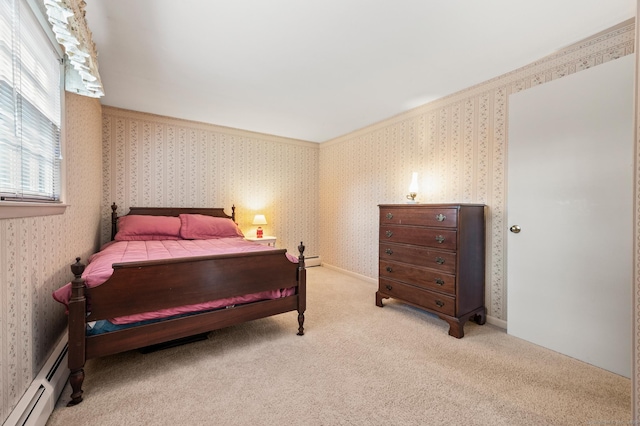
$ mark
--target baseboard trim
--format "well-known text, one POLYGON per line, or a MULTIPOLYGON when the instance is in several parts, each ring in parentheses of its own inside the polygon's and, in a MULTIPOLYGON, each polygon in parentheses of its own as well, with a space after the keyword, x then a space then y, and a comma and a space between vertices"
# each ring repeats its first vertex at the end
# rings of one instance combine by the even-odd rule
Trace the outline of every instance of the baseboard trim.
POLYGON ((506 330, 507 328, 507 321, 499 319, 495 317, 488 315, 487 315, 486 319, 488 323, 496 326, 506 330))
POLYGON ((359 274, 325 263, 322 263, 322 266, 350 276, 378 285, 378 281, 377 278, 372 278, 359 274))

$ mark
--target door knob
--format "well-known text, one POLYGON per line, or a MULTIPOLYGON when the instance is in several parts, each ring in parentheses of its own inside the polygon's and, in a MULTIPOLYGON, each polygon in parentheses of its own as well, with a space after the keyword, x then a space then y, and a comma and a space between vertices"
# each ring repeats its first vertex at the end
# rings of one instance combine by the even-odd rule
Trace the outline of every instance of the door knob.
POLYGON ((514 225, 510 227, 510 231, 514 233, 520 233, 521 231, 521 227, 518 225, 514 225))

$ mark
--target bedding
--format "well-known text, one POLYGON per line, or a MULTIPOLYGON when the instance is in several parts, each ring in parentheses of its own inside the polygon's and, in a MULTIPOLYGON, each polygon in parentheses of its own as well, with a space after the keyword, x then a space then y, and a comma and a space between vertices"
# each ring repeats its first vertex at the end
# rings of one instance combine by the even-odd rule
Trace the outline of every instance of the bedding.
POLYGON ((181 220, 177 217, 161 216, 128 215, 118 219, 118 231, 114 238, 115 241, 148 240, 176 240, 180 239, 181 220))
POLYGON ((224 218, 214 217, 197 214, 180 214, 179 219, 181 223, 180 230, 180 236, 184 239, 204 239, 234 237, 244 237, 242 232, 234 222, 224 218))
MULTIPOLYGON (((87 288, 93 288, 105 282, 113 273, 113 264, 117 263, 192 257, 234 253, 243 253, 268 250, 273 248, 248 241, 240 237, 205 239, 203 240, 185 240, 115 241, 107 243, 101 250, 90 257, 89 262, 82 275, 87 288)), ((156 319, 160 319, 187 313, 214 309, 261 300, 278 298, 292 295, 295 289, 289 288, 261 292, 189 305, 113 318, 108 319, 112 323, 118 325, 127 324, 156 319)), ((68 307, 72 283, 68 283, 53 293, 54 299, 68 307)), ((295 264, 299 261, 296 257, 286 253, 287 259, 295 264)))

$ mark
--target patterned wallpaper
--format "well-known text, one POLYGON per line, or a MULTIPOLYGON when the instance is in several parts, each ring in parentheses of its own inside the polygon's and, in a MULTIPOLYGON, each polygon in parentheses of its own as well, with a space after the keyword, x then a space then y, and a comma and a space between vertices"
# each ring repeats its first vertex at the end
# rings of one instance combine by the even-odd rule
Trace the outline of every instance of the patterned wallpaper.
POLYGON ((517 70, 355 132, 321 144, 320 157, 320 251, 324 263, 371 278, 377 278, 377 249, 378 203, 404 203, 413 170, 419 173, 420 191, 417 198, 422 202, 463 202, 482 203, 488 205, 486 302, 491 321, 504 326, 507 318, 506 305, 506 206, 507 100, 509 95, 634 52, 635 23, 631 20, 517 70))
POLYGON ((229 215, 232 205, 236 205, 236 219, 246 236, 254 236, 256 228, 251 223, 255 214, 265 214, 268 224, 263 226, 264 234, 277 236, 277 246, 297 255, 297 245, 304 240, 307 255, 319 253, 319 235, 316 225, 319 221, 318 178, 319 144, 251 132, 108 107, 103 107, 103 177, 102 204, 103 226, 100 239, 106 243, 110 237, 110 206, 114 201, 119 206, 118 214, 126 214, 131 206, 182 207, 223 207, 229 215))
POLYGON ((67 201, 69 205, 63 215, 0 220, 0 363, 0 423, 4 422, 48 357, 66 327, 66 317, 63 306, 53 300, 50 293, 73 278, 69 267, 77 256, 86 258, 98 248, 102 173, 101 172, 101 107, 98 100, 66 93, 65 150, 67 201))

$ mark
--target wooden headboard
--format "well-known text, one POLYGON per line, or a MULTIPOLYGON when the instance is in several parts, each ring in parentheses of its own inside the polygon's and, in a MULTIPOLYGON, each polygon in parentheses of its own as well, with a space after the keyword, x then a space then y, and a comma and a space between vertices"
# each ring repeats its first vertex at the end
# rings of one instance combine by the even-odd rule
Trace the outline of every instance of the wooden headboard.
MULTIPOLYGON (((199 208, 165 207, 130 207, 129 215, 141 215, 164 216, 173 216, 177 217, 181 214, 198 214, 219 217, 228 218, 235 222, 235 205, 233 205, 231 217, 224 212, 224 208, 199 208)), ((112 211, 112 223, 111 240, 113 240, 117 231, 117 221, 118 217, 117 212, 117 206, 114 201, 111 207, 112 211)))

